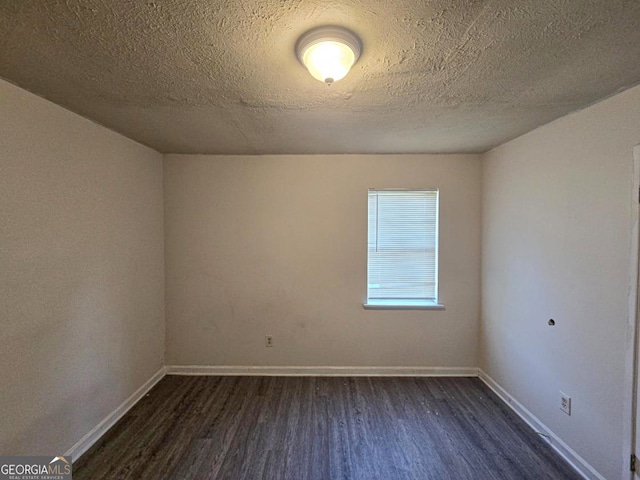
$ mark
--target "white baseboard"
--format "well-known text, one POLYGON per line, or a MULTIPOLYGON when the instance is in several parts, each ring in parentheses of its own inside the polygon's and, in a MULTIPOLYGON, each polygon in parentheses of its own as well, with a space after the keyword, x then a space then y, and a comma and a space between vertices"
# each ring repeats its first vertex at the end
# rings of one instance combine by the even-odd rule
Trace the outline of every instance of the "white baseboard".
POLYGON ((478 368, 466 367, 366 367, 297 366, 219 366, 177 365, 166 366, 166 374, 171 375, 199 375, 222 376, 334 376, 338 377, 347 376, 411 376, 415 377, 438 376, 478 377, 478 368))
POLYGON ((551 446, 562 457, 580 474, 587 480, 607 480, 601 475, 595 469, 572 449, 531 412, 519 402, 483 370, 479 369, 478 374, 479 378, 519 416, 535 431, 547 436, 548 438, 543 437, 551 446))
POLYGON ((129 397, 112 412, 68 450, 64 455, 66 457, 70 456, 73 462, 77 461, 88 449, 92 446, 119 420, 165 376, 166 372, 166 368, 162 367, 148 380, 129 397))

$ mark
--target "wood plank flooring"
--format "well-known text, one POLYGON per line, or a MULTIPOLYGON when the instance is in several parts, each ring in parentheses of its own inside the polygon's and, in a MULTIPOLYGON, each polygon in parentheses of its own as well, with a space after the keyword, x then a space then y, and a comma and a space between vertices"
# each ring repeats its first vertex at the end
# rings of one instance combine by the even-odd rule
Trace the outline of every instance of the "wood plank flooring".
POLYGON ((557 479, 567 480, 582 478, 477 378, 273 377, 228 377, 166 376, 95 445, 73 465, 73 480, 103 479, 292 480, 374 480, 557 479))

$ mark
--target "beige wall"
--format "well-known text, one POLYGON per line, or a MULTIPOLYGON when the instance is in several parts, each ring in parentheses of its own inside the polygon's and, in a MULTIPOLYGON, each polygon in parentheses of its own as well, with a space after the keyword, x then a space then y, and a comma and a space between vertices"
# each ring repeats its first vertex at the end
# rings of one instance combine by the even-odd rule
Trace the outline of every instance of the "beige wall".
POLYGON ((6 82, 0 82, 0 454, 63 454, 157 371, 163 364, 164 335, 163 314, 163 220, 161 155, 6 82))
POLYGON ((481 367, 606 478, 620 478, 622 461, 625 350, 627 346, 627 299, 630 245, 630 210, 633 146, 640 143, 640 87, 636 87, 587 109, 563 118, 493 150, 484 157, 483 212, 483 294, 481 352, 481 367), (572 397, 573 414, 569 417, 558 409, 560 389, 572 397), (549 317, 558 322, 554 328, 547 325, 549 317))
POLYGON ((481 164, 478 156, 465 155, 367 156, 267 156, 245 157, 166 155, 165 160, 165 205, 167 364, 182 365, 389 366, 476 367, 479 303, 481 164), (440 296, 446 311, 370 311, 361 307, 366 295, 367 193, 368 187, 439 187, 441 192, 440 267, 440 296), (265 348, 264 335, 274 335, 274 348, 265 348))

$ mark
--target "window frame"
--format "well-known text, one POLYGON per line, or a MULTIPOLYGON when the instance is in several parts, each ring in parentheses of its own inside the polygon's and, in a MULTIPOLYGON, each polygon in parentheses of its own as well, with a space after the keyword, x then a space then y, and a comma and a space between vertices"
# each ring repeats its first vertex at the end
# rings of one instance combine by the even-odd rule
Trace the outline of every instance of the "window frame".
POLYGON ((362 304, 365 309, 380 310, 444 310, 445 306, 439 302, 439 256, 440 252, 439 245, 440 221, 440 190, 437 188, 369 188, 367 192, 367 260, 366 281, 367 288, 366 297, 366 301, 362 304), (435 223, 435 284, 434 299, 423 299, 415 298, 399 299, 369 298, 369 273, 370 269, 369 248, 369 197, 372 192, 436 192, 435 223))

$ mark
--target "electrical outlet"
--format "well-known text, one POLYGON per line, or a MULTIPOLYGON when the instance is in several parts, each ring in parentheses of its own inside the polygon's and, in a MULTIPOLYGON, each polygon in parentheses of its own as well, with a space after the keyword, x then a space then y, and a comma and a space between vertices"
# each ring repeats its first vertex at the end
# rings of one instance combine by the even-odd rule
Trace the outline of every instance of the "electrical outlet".
POLYGON ((561 410, 568 415, 571 415, 571 397, 567 395, 562 392, 560 392, 560 410, 561 410))
POLYGON ((268 347, 273 347, 273 337, 270 335, 266 335, 265 338, 265 346, 268 347))

